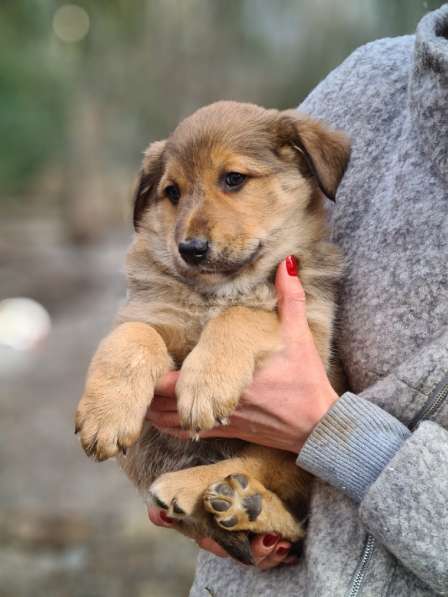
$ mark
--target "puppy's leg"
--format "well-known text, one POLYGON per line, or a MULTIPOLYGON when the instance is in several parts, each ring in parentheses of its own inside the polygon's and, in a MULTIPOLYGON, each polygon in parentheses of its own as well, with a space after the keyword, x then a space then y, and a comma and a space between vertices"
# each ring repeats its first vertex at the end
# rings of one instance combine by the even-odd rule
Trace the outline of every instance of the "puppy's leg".
POLYGON ((242 473, 238 473, 230 475, 208 487, 203 498, 205 509, 213 515, 216 522, 220 527, 230 531, 250 531, 258 534, 263 533, 276 533, 291 541, 296 541, 304 537, 304 531, 300 523, 285 506, 278 496, 267 488, 255 478, 242 473))
POLYGON ((204 517, 204 510, 210 513, 221 528, 230 531, 251 531, 256 533, 275 532, 292 541, 300 539, 304 534, 300 521, 305 516, 310 484, 308 476, 296 466, 293 455, 258 447, 248 447, 241 456, 216 463, 164 474, 152 484, 150 491, 153 501, 160 507, 165 509, 170 517, 180 521, 195 520, 199 523, 204 517))
POLYGON ((171 359, 162 338, 156 330, 147 324, 136 322, 127 322, 118 326, 101 342, 89 368, 85 391, 76 414, 76 430, 80 432, 81 442, 87 454, 99 460, 104 460, 115 455, 120 451, 125 452, 140 436, 147 408, 151 401, 157 380, 171 368, 171 359))
POLYGON ((311 481, 310 476, 296 466, 294 456, 283 452, 250 445, 244 455, 244 467, 211 484, 204 493, 203 500, 205 509, 213 515, 219 527, 234 531, 246 530, 256 533, 276 533, 294 542, 304 537, 304 530, 300 522, 306 518, 311 481))
POLYGON ((176 388, 178 400, 178 410, 182 425, 195 433, 212 428, 218 424, 222 424, 235 408, 244 389, 251 381, 256 367, 260 359, 280 348, 278 320, 275 313, 242 307, 231 307, 207 323, 201 335, 198 343, 184 361, 176 388))

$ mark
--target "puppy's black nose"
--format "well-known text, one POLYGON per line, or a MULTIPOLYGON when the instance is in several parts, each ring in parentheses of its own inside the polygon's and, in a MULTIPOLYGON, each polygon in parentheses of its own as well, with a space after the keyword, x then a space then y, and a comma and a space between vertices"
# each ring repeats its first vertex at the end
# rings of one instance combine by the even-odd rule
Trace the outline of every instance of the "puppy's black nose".
POLYGON ((183 259, 183 260, 192 265, 198 264, 205 260, 208 251, 209 245, 207 240, 194 238, 192 239, 188 239, 179 243, 178 248, 179 252, 183 259))

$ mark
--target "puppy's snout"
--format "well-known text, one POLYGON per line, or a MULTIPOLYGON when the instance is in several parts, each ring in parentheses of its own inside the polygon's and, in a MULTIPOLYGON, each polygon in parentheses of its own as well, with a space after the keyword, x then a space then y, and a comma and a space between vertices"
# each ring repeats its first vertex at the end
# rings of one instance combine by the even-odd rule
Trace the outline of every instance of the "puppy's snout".
POLYGON ((209 244, 207 240, 196 238, 191 239, 187 239, 179 243, 178 248, 180 254, 184 261, 191 265, 199 264, 204 261, 207 255, 209 248, 209 244))

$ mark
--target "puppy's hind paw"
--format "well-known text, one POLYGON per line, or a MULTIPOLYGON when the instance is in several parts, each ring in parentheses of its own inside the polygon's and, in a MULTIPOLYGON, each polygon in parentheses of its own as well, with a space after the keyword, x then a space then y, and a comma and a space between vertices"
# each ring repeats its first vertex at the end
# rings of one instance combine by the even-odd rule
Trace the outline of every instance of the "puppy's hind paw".
POLYGON ((261 512, 263 507, 263 502, 262 493, 263 487, 254 480, 243 474, 233 474, 220 481, 209 486, 204 495, 203 500, 205 509, 213 515, 218 525, 227 530, 253 530, 254 524, 261 512))

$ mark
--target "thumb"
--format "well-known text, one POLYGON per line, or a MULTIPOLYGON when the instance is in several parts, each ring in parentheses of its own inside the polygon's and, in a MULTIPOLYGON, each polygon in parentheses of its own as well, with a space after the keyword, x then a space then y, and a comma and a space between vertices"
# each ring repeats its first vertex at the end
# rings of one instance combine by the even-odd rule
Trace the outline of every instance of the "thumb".
POLYGON ((175 388, 179 375, 179 371, 170 371, 161 378, 156 385, 155 392, 156 395, 168 398, 175 398, 175 388))
POLYGON ((298 277, 298 264, 297 259, 293 256, 288 256, 285 260, 281 262, 277 270, 275 283, 277 292, 279 312, 282 330, 285 337, 295 341, 299 337, 303 337, 304 332, 307 328, 305 294, 303 287, 298 277))

